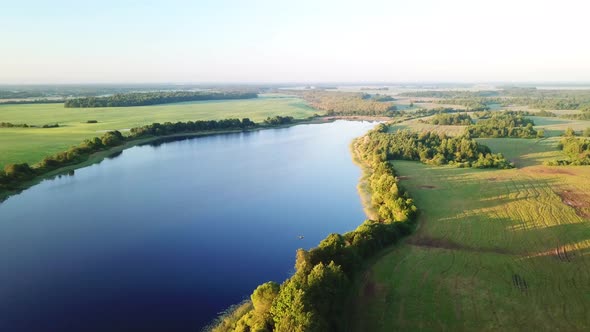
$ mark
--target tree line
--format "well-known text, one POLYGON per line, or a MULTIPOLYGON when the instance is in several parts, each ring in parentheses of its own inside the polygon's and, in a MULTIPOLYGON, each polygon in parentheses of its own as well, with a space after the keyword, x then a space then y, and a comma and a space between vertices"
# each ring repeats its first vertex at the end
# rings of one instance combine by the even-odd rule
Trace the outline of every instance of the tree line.
POLYGON ((427 120, 422 120, 421 122, 427 123, 435 125, 456 125, 461 126, 474 124, 473 123, 471 116, 467 114, 463 113, 452 114, 438 113, 433 117, 427 120))
MULTIPOLYGON (((318 247, 309 250, 299 249, 296 254, 294 275, 280 285, 273 282, 268 282, 257 287, 251 296, 250 306, 238 314, 234 313, 220 318, 211 331, 342 331, 346 328, 344 316, 345 302, 353 280, 361 269, 363 262, 385 248, 394 244, 402 237, 411 233, 417 210, 413 201, 398 183, 394 170, 389 162, 372 158, 370 152, 362 150, 359 156, 372 173, 368 180, 374 205, 380 216, 380 220, 367 220, 353 231, 343 234, 332 233, 320 242, 318 247)), ((364 145, 358 144, 358 149, 364 149, 364 145)))
POLYGON ((60 103, 64 103, 66 99, 37 99, 29 100, 31 99, 28 99, 24 100, 0 100, 0 105, 5 105, 10 104, 14 105, 25 104, 46 104, 53 103, 55 104, 60 103))
POLYGON ((524 106, 537 109, 545 110, 549 109, 562 110, 590 110, 590 90, 559 90, 528 88, 509 87, 505 87, 500 90, 474 91, 423 91, 403 93, 402 96, 424 98, 438 98, 442 99, 435 102, 462 105, 471 110, 486 110, 490 104, 499 104, 505 107, 513 105, 524 106))
POLYGON ((487 105, 494 103, 493 100, 486 99, 482 98, 475 98, 471 99, 448 99, 438 100, 434 102, 441 104, 445 104, 460 105, 465 107, 465 111, 485 111, 491 108, 487 105))
POLYGON ((541 131, 538 131, 533 128, 534 124, 534 121, 523 116, 520 112, 505 111, 503 112, 488 112, 479 115, 479 119, 474 125, 467 127, 467 132, 470 137, 503 137, 530 138, 541 137, 545 134, 541 131))
POLYGON ((590 120, 590 109, 587 110, 577 114, 567 114, 560 116, 563 118, 571 119, 576 120, 590 120))
POLYGON ((296 121, 291 117, 275 116, 266 120, 259 125, 247 118, 203 121, 199 121, 155 123, 131 129, 129 135, 125 136, 117 130, 108 132, 99 137, 84 140, 83 142, 64 151, 46 157, 33 167, 26 163, 5 165, 4 170, 0 170, 0 191, 17 189, 23 183, 62 167, 79 163, 87 160, 91 154, 119 146, 136 139, 157 136, 163 136, 181 133, 191 133, 204 131, 227 130, 246 130, 258 127, 270 127, 292 123, 296 121))
POLYGON ((0 128, 57 128, 61 126, 57 123, 49 124, 45 124, 41 126, 25 124, 15 124, 8 122, 0 122, 0 128))
POLYGON ((389 126, 381 124, 365 136, 354 140, 352 145, 356 155, 369 171, 368 184, 371 196, 371 202, 378 215, 378 220, 367 220, 353 231, 343 234, 331 234, 319 243, 318 247, 309 250, 299 249, 296 254, 295 274, 280 285, 273 282, 262 284, 252 293, 250 303, 220 318, 212 328, 213 332, 239 331, 341 331, 346 329, 345 305, 352 283, 362 270, 362 263, 385 248, 394 244, 413 230, 418 209, 412 199, 399 183, 391 161, 399 159, 418 160, 424 149, 424 156, 438 153, 458 162, 468 162, 471 167, 512 167, 499 155, 492 155, 487 148, 466 137, 456 139, 429 133, 412 133, 405 131, 389 133, 389 126), (488 165, 480 164, 480 158, 490 158, 495 163, 488 165))
POLYGON ((487 146, 478 143, 473 139, 466 135, 451 137, 433 132, 414 132, 407 130, 401 130, 389 133, 389 126, 382 124, 368 135, 372 136, 364 150, 380 160, 402 160, 419 161, 427 164, 440 165, 450 164, 459 167, 492 168, 510 168, 514 166, 499 153, 494 155, 487 146))
POLYGON ((189 91, 173 91, 171 92, 161 92, 131 93, 115 94, 110 96, 98 97, 86 97, 69 99, 64 102, 64 107, 69 108, 85 108, 108 107, 120 107, 141 106, 181 102, 192 101, 214 100, 233 99, 250 99, 259 97, 256 93, 244 92, 207 92, 199 91, 195 92, 189 91))
POLYGON ((341 115, 372 116, 395 116, 396 111, 396 107, 391 101, 385 100, 380 96, 373 98, 370 94, 349 92, 340 92, 317 90, 309 91, 291 90, 287 93, 298 96, 308 102, 312 107, 325 112, 327 116, 341 115))

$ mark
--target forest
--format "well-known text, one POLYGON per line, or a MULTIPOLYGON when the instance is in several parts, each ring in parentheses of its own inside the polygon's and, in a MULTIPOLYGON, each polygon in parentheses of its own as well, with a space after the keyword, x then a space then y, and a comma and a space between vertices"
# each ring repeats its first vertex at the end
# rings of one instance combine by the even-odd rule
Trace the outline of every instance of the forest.
POLYGON ((256 93, 244 92, 204 92, 200 91, 196 92, 186 91, 174 91, 170 92, 159 92, 131 93, 115 94, 110 96, 98 97, 87 97, 68 99, 64 102, 64 107, 69 108, 86 108, 109 107, 122 107, 141 106, 193 101, 216 100, 239 99, 250 99, 259 97, 256 93))
POLYGON ((451 114, 440 113, 427 120, 421 120, 423 122, 435 125, 471 125, 473 122, 471 116, 467 114, 463 113, 451 114))
POLYGON ((528 88, 505 87, 500 90, 470 91, 423 91, 403 93, 402 95, 407 97, 430 98, 441 98, 437 102, 441 103, 463 105, 472 110, 486 110, 489 104, 499 104, 505 107, 513 105, 522 106, 527 106, 531 108, 545 110, 590 110, 590 91, 586 90, 559 90, 528 88))
POLYGON ((313 107, 321 111, 325 111, 327 116, 342 115, 348 115, 383 116, 394 116, 396 113, 396 106, 390 101, 388 96, 371 96, 370 94, 350 92, 337 92, 317 90, 311 91, 289 90, 287 93, 298 96, 305 100, 313 107))
POLYGON ((529 138, 542 137, 544 132, 533 129, 534 121, 525 117, 519 112, 505 111, 503 112, 486 112, 479 115, 479 120, 473 125, 468 127, 467 131, 470 137, 502 137, 529 138))
POLYGON ((466 135, 453 137, 431 132, 414 132, 406 130, 396 131, 389 134, 387 125, 381 124, 369 133, 370 139, 362 150, 370 155, 363 158, 378 158, 382 160, 404 160, 419 161, 427 164, 440 165, 450 164, 459 167, 492 168, 510 168, 514 167, 500 154, 493 154, 487 146, 478 143, 466 135))

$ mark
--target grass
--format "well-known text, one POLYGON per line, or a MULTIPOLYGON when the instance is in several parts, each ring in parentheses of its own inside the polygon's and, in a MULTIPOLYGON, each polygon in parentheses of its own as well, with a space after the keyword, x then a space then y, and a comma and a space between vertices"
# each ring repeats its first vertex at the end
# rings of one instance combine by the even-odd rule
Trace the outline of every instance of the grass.
POLYGON ((405 177, 401 182, 411 195, 421 211, 418 231, 377 261, 367 272, 358 288, 358 294, 351 317, 351 331, 472 330, 554 330, 581 331, 590 329, 590 219, 590 167, 545 167, 540 163, 559 154, 550 140, 502 139, 486 139, 485 143, 493 149, 517 160, 517 170, 484 170, 429 166, 413 162, 393 162, 398 174, 405 177))
POLYGON ((427 131, 435 132, 439 134, 445 134, 449 136, 457 136, 463 134, 468 126, 452 125, 434 125, 426 123, 421 123, 420 120, 427 120, 432 117, 426 117, 418 119, 414 119, 406 121, 390 126, 390 131, 405 130, 407 129, 415 131, 424 132, 429 132, 427 131))
POLYGON ((200 120, 212 120, 249 117, 252 121, 260 121, 270 116, 278 115, 305 118, 313 115, 316 111, 310 107, 301 99, 282 95, 262 95, 259 99, 191 102, 150 106, 101 108, 64 108, 62 104, 44 104, 0 105, 0 122, 8 122, 20 124, 40 125, 59 122, 60 128, 0 128, 0 168, 9 163, 27 162, 32 164, 39 161, 46 156, 65 150, 87 138, 99 136, 106 130, 122 130, 156 122, 200 120), (99 123, 85 123, 89 120, 97 120, 99 123))
POLYGON ((529 118, 533 119, 536 129, 545 129, 545 136, 557 136, 562 134, 564 130, 568 128, 572 128, 577 131, 582 131, 590 126, 590 121, 580 120, 573 120, 560 118, 544 117, 530 116, 529 118))

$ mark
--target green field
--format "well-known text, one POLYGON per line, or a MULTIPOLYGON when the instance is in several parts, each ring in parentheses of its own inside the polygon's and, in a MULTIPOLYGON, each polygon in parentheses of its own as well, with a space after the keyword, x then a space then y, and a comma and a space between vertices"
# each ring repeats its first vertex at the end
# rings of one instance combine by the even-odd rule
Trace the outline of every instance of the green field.
POLYGON ((122 130, 156 122, 171 122, 195 120, 216 120, 228 118, 241 118, 248 117, 254 121, 260 121, 270 116, 278 115, 305 118, 317 113, 301 99, 282 95, 262 95, 258 99, 195 102, 134 107, 92 108, 64 108, 62 104, 44 104, 0 105, 0 122, 8 122, 16 124, 42 125, 59 122, 60 128, 0 128, 0 168, 6 164, 23 162, 36 163, 46 156, 62 151, 86 138, 102 135, 105 130, 122 130), (87 124, 87 120, 98 120, 97 124, 87 124))
POLYGON ((352 331, 502 331, 537 330, 586 331, 590 329, 590 167, 545 167, 541 162, 559 156, 554 139, 499 139, 481 140, 496 152, 502 152, 517 163, 518 169, 502 170, 484 170, 429 166, 414 162, 397 161, 394 165, 403 185, 414 199, 421 212, 417 232, 382 256, 363 276, 350 317, 352 331))

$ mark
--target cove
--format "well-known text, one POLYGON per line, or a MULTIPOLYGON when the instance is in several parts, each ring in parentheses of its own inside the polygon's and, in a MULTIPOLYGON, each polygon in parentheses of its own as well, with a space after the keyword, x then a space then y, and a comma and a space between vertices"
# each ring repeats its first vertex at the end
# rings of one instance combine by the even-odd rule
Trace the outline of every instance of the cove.
POLYGON ((209 136, 130 148, 114 158, 78 170, 72 175, 45 181, 0 203, 0 331, 197 331, 216 317, 220 311, 246 298, 257 285, 270 280, 281 282, 292 273, 296 248, 313 248, 329 233, 350 231, 366 219, 356 189, 361 171, 352 161, 348 146, 352 139, 362 135, 376 124, 367 122, 336 121, 332 123, 300 125, 286 128, 209 136))

